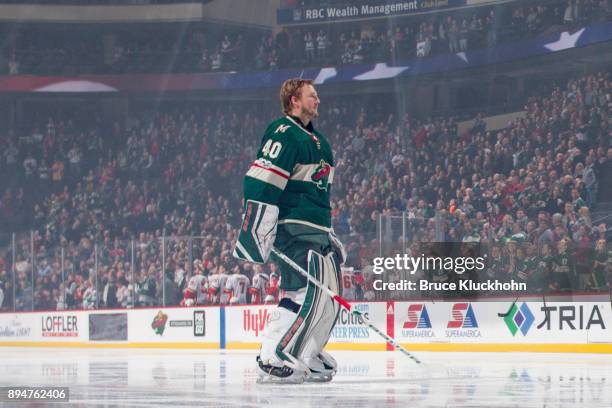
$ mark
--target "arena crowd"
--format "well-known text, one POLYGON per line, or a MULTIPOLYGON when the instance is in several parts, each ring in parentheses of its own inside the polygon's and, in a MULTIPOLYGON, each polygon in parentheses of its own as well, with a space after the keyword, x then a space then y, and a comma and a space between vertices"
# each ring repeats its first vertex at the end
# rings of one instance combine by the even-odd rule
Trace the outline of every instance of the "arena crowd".
MULTIPOLYGON (((88 123, 75 112, 64 117, 49 117, 26 130, 16 129, 0 136, 2 174, 12 174, 0 180, 0 230, 17 232, 13 252, 10 235, 3 235, 0 256, 0 284, 3 310, 53 309, 130 307, 179 304, 188 280, 195 272, 205 275, 242 273, 252 280, 255 273, 273 275, 276 265, 257 268, 235 262, 230 253, 240 219, 242 178, 255 154, 265 125, 279 114, 277 104, 164 103, 153 109, 134 109, 128 125, 88 123)), ((408 221, 406 236, 385 232, 383 239, 391 243, 390 253, 403 246, 418 253, 420 243, 433 241, 480 242, 490 254, 489 276, 527 281, 532 292, 607 291, 611 283, 606 223, 593 223, 590 210, 597 201, 612 201, 609 185, 612 162, 610 142, 611 74, 604 72, 569 79, 566 83, 525 101, 524 114, 497 131, 489 131, 479 114, 468 130, 459 132, 456 117, 415 118, 400 114, 381 97, 324 97, 316 124, 334 145, 337 171, 332 190, 332 223, 348 248, 349 293, 356 298, 373 298, 371 264, 381 245, 376 230, 380 218, 404 215, 408 221)), ((265 300, 267 293, 252 299, 265 300)))

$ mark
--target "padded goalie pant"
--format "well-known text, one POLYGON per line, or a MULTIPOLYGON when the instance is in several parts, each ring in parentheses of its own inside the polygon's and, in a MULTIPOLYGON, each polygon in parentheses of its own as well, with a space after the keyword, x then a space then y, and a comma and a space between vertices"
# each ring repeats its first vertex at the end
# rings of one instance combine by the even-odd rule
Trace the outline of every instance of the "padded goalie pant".
MULTIPOLYGON (((263 338, 260 356, 263 363, 278 366, 288 365, 295 368, 297 358, 298 365, 306 364, 320 353, 327 343, 340 311, 340 305, 328 295, 308 281, 306 287, 296 290, 285 292, 277 308, 271 314, 263 338)), ((310 249, 307 256, 308 273, 336 293, 340 291, 339 267, 335 254, 331 252, 324 256, 310 249)))

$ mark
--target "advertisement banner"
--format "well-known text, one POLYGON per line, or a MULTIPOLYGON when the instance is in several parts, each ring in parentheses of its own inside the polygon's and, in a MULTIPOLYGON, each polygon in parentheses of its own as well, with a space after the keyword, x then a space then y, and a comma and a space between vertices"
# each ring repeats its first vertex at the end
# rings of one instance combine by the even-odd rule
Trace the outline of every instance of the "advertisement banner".
POLYGON ((601 302, 518 302, 423 302, 419 303, 397 302, 395 310, 395 333, 399 341, 417 343, 550 343, 585 344, 591 342, 612 342, 612 315, 610 304, 601 302))
POLYGON ((217 72, 188 74, 90 75, 71 77, 20 75, 0 76, 0 92, 80 93, 147 92, 179 92, 205 90, 256 89, 280 86, 287 78, 294 77, 314 78, 314 84, 335 84, 356 81, 377 80, 439 73, 491 65, 583 47, 612 40, 612 22, 605 22, 558 33, 544 34, 536 38, 499 45, 495 47, 477 49, 464 52, 421 58, 399 60, 392 63, 381 62, 320 68, 291 69, 246 73, 231 73, 217 72))
POLYGON ((34 334, 33 326, 32 315, 28 314, 0 314, 0 341, 25 340, 31 339, 34 334))
POLYGON ((165 342, 206 343, 219 342, 219 324, 219 308, 162 308, 158 309, 136 310, 129 314, 129 342, 165 342))
POLYGON ((464 6, 467 0, 422 0, 400 1, 364 1, 352 2, 342 5, 331 5, 323 7, 312 7, 282 8, 277 10, 277 23, 282 25, 314 23, 381 17, 398 16, 410 14, 420 13, 452 7, 464 6))
POLYGON ((40 339, 47 341, 71 341, 86 340, 88 333, 88 320, 86 312, 58 312, 56 313, 43 313, 39 315, 38 332, 40 339))
POLYGON ((228 343, 237 343, 252 344, 259 343, 263 332, 272 312, 277 307, 274 305, 258 305, 256 306, 234 306, 225 308, 226 322, 226 339, 228 343))
MULTIPOLYGON (((329 343, 376 343, 381 344, 385 341, 378 335, 365 325, 359 322, 359 318, 342 307, 336 325, 332 331, 329 343)), ((352 303, 352 307, 361 313, 374 325, 384 331, 386 328, 386 304, 381 302, 373 303, 364 303, 352 303)))
POLYGON ((127 313, 115 313, 111 314, 89 314, 89 340, 94 341, 127 341, 128 337, 128 322, 127 313))

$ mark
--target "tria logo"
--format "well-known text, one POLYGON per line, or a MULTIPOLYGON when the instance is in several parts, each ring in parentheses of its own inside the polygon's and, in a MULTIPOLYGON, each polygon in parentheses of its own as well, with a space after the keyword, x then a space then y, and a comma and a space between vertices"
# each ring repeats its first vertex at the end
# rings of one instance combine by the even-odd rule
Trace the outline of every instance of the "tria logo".
POLYGON ((524 301, 519 309, 514 302, 508 314, 504 318, 504 322, 514 337, 519 329, 524 336, 526 336, 534 321, 534 316, 533 314, 525 302, 524 301))
POLYGON ((462 328, 477 328, 478 324, 474 312, 470 303, 455 303, 452 308, 452 315, 451 320, 447 323, 447 328, 451 328, 455 329, 462 328))
POLYGON ((311 180, 315 183, 318 188, 322 190, 327 191, 328 184, 329 180, 329 177, 331 173, 331 166, 322 159, 317 167, 316 167, 311 176, 311 180))
POLYGON ((243 328, 245 332, 254 331, 256 336, 259 336, 259 333, 263 331, 269 319, 269 315, 267 309, 258 309, 257 313, 253 313, 249 310, 243 310, 243 328))
POLYGON ((416 304, 408 306, 408 311, 407 318, 403 325, 403 329, 428 329, 432 328, 431 322, 425 305, 421 304, 416 304))
POLYGON ((278 126, 274 133, 283 133, 291 126, 289 125, 282 125, 282 124, 278 126))

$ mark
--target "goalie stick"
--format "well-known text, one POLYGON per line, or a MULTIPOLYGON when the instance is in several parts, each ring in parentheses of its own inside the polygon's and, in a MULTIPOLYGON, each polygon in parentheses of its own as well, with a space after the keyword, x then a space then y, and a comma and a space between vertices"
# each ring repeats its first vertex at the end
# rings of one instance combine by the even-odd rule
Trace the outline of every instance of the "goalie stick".
POLYGON ((508 309, 505 313, 498 313, 498 317, 500 317, 504 318, 508 316, 512 310, 512 309, 518 300, 520 298, 517 296, 508 309))
POLYGON ((346 308, 349 312, 357 317, 360 322, 368 327, 385 339, 385 341, 418 364, 422 362, 404 348, 394 339, 383 332, 372 324, 362 313, 357 310, 353 309, 351 305, 343 298, 324 285, 306 271, 286 255, 276 248, 274 246, 271 251, 295 270, 308 279, 308 281, 326 293, 342 306, 346 308))

